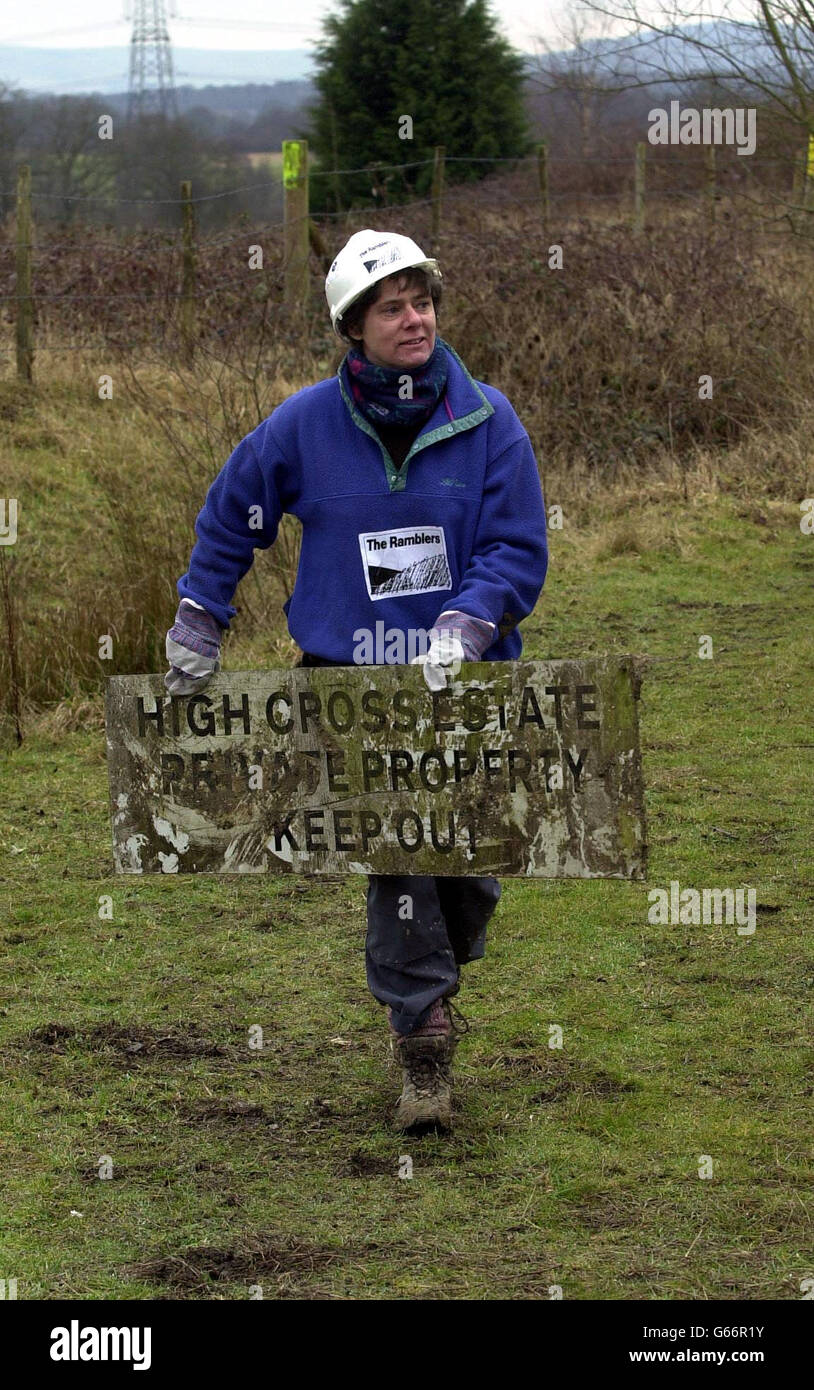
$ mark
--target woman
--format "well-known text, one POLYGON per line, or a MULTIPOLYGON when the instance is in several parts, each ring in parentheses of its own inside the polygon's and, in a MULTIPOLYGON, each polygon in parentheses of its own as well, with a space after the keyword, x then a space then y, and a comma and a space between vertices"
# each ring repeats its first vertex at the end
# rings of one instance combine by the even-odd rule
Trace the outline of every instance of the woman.
MULTIPOLYGON (((325 286, 334 332, 349 346, 335 377, 296 392, 241 442, 211 486, 199 517, 188 572, 178 580, 179 609, 167 639, 167 689, 178 696, 196 693, 218 668, 221 634, 237 611, 230 604, 237 584, 252 563, 254 549, 272 545, 284 511, 302 521, 302 546, 294 591, 284 608, 304 666, 359 663, 364 633, 397 629, 414 642, 416 632, 432 634, 429 649, 419 656, 429 688, 440 689, 462 660, 516 660, 523 648, 517 624, 531 612, 544 582, 547 562, 545 517, 538 469, 527 433, 503 393, 474 380, 452 347, 436 334, 442 280, 438 265, 406 236, 366 229, 353 235, 330 267, 325 286)), ((399 1128, 451 1127, 451 1062, 459 1031, 449 999, 459 989, 459 967, 484 955, 486 927, 502 891, 496 879, 373 875, 367 889, 366 970, 370 992, 387 1008, 394 1050, 403 1068, 403 1089, 395 1119, 399 1128), (406 921, 399 910, 407 894, 413 915, 406 921)))

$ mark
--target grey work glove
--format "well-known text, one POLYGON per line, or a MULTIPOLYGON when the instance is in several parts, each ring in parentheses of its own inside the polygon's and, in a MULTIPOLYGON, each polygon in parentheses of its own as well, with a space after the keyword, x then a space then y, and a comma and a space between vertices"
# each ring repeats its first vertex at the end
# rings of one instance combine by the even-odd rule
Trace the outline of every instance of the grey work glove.
POLYGON ((166 636, 166 655, 171 667, 164 678, 166 688, 172 696, 188 696, 199 692, 220 668, 219 653, 224 628, 208 611, 184 598, 178 608, 174 623, 166 636))
POLYGON ((426 684, 431 691, 439 691, 446 687, 448 676, 453 677, 457 675, 464 659, 464 649, 460 640, 451 629, 445 629, 431 641, 428 652, 414 657, 411 664, 421 664, 426 684))
POLYGON ((440 614, 432 633, 432 639, 428 652, 413 659, 412 664, 422 664, 425 681, 429 689, 434 692, 444 689, 450 679, 458 674, 463 661, 477 661, 494 640, 495 624, 455 610, 440 614))

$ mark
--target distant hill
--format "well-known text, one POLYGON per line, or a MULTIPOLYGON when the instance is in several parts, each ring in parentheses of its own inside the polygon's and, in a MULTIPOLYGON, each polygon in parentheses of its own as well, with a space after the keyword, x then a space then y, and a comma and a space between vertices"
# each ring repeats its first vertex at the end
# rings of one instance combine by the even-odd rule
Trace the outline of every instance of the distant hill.
MULTIPOLYGON (((690 40, 711 44, 746 68, 777 76, 777 62, 757 25, 721 23, 687 27, 675 34, 660 37, 646 31, 622 38, 587 40, 580 50, 525 55, 526 104, 534 132, 546 136, 553 157, 583 155, 586 136, 574 107, 574 76, 588 79, 588 93, 594 83, 600 96, 587 99, 586 110, 592 121, 592 148, 621 126, 641 129, 650 107, 676 96, 708 59, 690 40)), ((180 114, 203 141, 216 141, 235 155, 279 149, 281 141, 302 135, 308 125, 308 107, 317 102, 316 69, 310 50, 227 51, 174 48, 176 102, 180 114)), ((122 116, 127 105, 129 51, 127 47, 55 49, 0 46, 0 84, 9 84, 9 96, 20 95, 23 127, 30 135, 54 98, 103 100, 103 109, 122 116), (40 111, 25 112, 27 102, 40 111)), ((727 66, 725 58, 717 64, 720 73, 727 66)))
MULTIPOLYGON (((680 34, 712 44, 747 66, 759 66, 768 72, 777 69, 777 60, 756 25, 719 21, 711 24, 686 26, 676 34, 662 37, 645 30, 623 38, 586 40, 580 62, 635 82, 663 83, 668 72, 682 73, 705 60, 680 34)), ((198 96, 194 100, 184 95, 182 109, 205 105, 213 112, 234 118, 255 119, 261 108, 220 106, 215 99, 218 88, 257 89, 280 83, 310 83, 315 73, 314 54, 309 50, 209 50, 173 47, 175 78, 178 89, 194 88, 198 96)), ((0 82, 32 95, 62 95, 121 94, 128 88, 129 46, 55 49, 0 45, 0 82)), ((552 70, 568 66, 575 59, 570 50, 538 55, 523 54, 530 77, 542 66, 552 70)), ((287 103, 280 92, 275 95, 275 105, 299 105, 303 94, 298 91, 287 103)), ((717 62, 719 70, 726 67, 726 60, 717 62)))
MULTIPOLYGON (((115 94, 127 89, 129 68, 129 46, 55 49, 0 45, 0 81, 30 94, 87 95, 95 92, 115 94)), ((176 82, 180 85, 191 84, 197 87, 204 85, 268 84, 280 81, 299 81, 309 78, 313 71, 313 58, 310 50, 242 51, 207 50, 173 47, 176 82)))
POLYGON ((783 69, 780 60, 758 25, 752 23, 719 20, 707 24, 679 26, 675 33, 656 34, 646 29, 623 37, 585 40, 578 57, 570 49, 548 54, 531 61, 531 70, 544 66, 552 73, 576 68, 593 73, 598 78, 626 80, 633 87, 645 83, 654 96, 673 85, 703 76, 707 68, 714 67, 722 81, 736 82, 739 68, 745 72, 758 72, 775 80, 783 69))
MULTIPOLYGON (((194 87, 189 85, 176 88, 176 99, 179 113, 182 117, 191 118, 203 131, 214 136, 227 136, 238 126, 247 128, 275 119, 282 130, 282 138, 289 138, 306 105, 316 96, 312 82, 303 80, 260 84, 194 87)), ((115 114, 126 111, 128 99, 127 90, 121 89, 114 92, 87 93, 82 96, 70 94, 75 100, 84 100, 95 95, 104 99, 104 108, 115 114)), ((34 99, 44 102, 58 98, 56 93, 44 93, 34 99)), ((255 147, 250 142, 245 149, 255 147)))

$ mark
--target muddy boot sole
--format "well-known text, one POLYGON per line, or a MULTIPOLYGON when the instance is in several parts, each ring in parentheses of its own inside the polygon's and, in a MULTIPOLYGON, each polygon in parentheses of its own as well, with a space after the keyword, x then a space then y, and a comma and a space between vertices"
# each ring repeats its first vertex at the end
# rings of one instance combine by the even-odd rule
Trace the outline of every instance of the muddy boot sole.
POLYGON ((395 1121, 396 1128, 405 1133, 420 1134, 434 1131, 439 1132, 450 1132, 453 1124, 451 1101, 430 1104, 416 1103, 408 1099, 399 1102, 396 1112, 395 1121))

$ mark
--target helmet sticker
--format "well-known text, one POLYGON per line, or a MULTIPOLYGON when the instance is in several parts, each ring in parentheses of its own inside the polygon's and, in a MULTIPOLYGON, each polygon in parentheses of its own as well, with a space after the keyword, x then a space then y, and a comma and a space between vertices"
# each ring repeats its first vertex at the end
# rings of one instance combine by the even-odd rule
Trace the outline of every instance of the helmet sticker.
MULTIPOLYGON (((402 252, 398 246, 391 246, 388 252, 387 250, 380 256, 371 260, 364 260, 363 263, 369 274, 386 266, 402 260, 402 252)), ((368 248, 371 250, 376 248, 368 248)))

